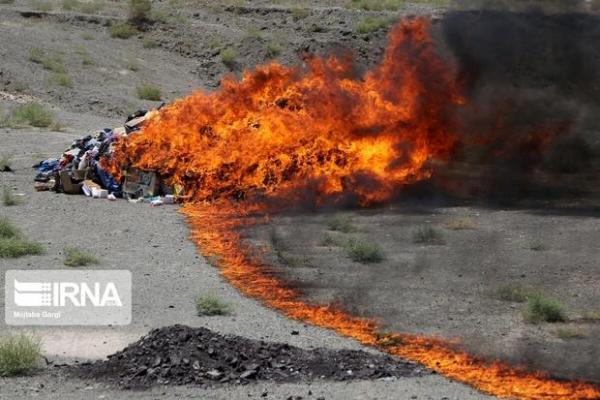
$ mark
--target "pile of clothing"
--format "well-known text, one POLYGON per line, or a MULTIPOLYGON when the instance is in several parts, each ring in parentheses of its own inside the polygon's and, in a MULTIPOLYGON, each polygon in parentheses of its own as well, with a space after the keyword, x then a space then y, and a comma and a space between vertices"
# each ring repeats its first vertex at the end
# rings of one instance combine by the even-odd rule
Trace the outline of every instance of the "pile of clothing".
POLYGON ((154 172, 132 169, 124 172, 124 178, 122 182, 118 181, 107 171, 100 166, 100 158, 112 155, 113 145, 117 139, 137 131, 141 128, 148 115, 148 110, 140 110, 127 117, 124 126, 112 129, 102 129, 94 135, 88 135, 73 142, 70 147, 64 151, 60 158, 52 158, 42 161, 34 166, 37 172, 34 188, 39 191, 48 190, 70 194, 83 194, 96 198, 106 198, 110 200, 125 197, 131 201, 147 201, 153 205, 160 205, 174 202, 173 188, 167 187, 161 183, 161 179, 154 172))

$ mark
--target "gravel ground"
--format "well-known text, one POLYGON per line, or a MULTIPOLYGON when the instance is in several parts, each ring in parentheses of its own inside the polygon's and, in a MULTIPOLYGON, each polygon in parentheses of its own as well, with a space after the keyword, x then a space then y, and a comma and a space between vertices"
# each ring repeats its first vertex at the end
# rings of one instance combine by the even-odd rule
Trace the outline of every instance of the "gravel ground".
MULTIPOLYGON (((266 0, 254 1, 244 7, 212 1, 178 0, 176 10, 165 1, 152 2, 166 13, 164 19, 127 40, 110 38, 107 25, 125 20, 124 2, 111 2, 94 15, 62 10, 62 1, 45 1, 53 6, 50 12, 31 12, 33 1, 17 0, 12 4, 0 6, 0 111, 14 107, 19 99, 37 99, 53 107, 66 131, 0 129, 0 155, 11 155, 16 174, 0 173, 0 188, 5 185, 26 199, 23 205, 9 208, 0 205, 0 215, 8 215, 30 239, 41 241, 47 250, 44 255, 13 260, 0 259, 0 272, 10 269, 62 269, 64 247, 75 245, 88 248, 103 260, 99 268, 132 270, 134 288, 133 323, 124 327, 31 328, 43 339, 43 351, 51 363, 76 362, 101 358, 124 348, 154 328, 177 324, 208 328, 217 332, 289 344, 300 348, 359 349, 373 351, 325 330, 290 321, 233 290, 201 256, 188 238, 189 232, 176 206, 154 207, 33 191, 31 165, 43 158, 59 154, 70 141, 88 130, 118 125, 126 113, 159 104, 137 98, 136 87, 143 82, 161 87, 163 101, 173 100, 195 89, 215 89, 224 75, 271 60, 267 49, 278 48, 277 61, 295 65, 305 52, 322 53, 352 50, 360 71, 376 63, 384 47, 386 28, 360 35, 356 24, 365 17, 397 17, 401 15, 440 15, 435 6, 408 3, 400 13, 348 10, 345 0, 308 1, 280 4, 266 0), (194 297, 206 293, 215 294, 231 304, 235 310, 231 316, 203 318, 195 316, 194 297), (62 59, 72 87, 57 86, 54 73, 29 60, 32 48, 62 59), (225 66, 220 53, 230 47, 236 52, 235 64, 225 66), (150 38, 157 47, 148 48, 143 45, 150 38)), ((552 327, 523 327, 519 305, 496 302, 482 295, 488 289, 489 277, 539 285, 558 295, 565 286, 565 298, 575 316, 597 304, 596 263, 597 220, 584 215, 541 217, 526 213, 460 208, 439 210, 427 209, 422 215, 392 211, 378 215, 358 214, 360 229, 390 249, 378 275, 347 261, 338 251, 315 246, 325 228, 320 215, 275 220, 281 236, 310 237, 306 241, 295 240, 289 255, 302 261, 307 256, 330 268, 296 267, 282 271, 307 289, 307 295, 323 300, 337 299, 352 303, 355 312, 380 316, 396 330, 460 336, 466 327, 472 341, 483 344, 472 348, 488 355, 498 355, 498 347, 512 357, 515 348, 535 361, 554 365, 562 359, 552 356, 557 351, 577 355, 585 377, 595 377, 589 359, 598 359, 595 343, 599 324, 584 325, 588 336, 582 340, 557 338, 552 327), (409 246, 411 228, 424 223, 443 223, 447 217, 477 214, 481 230, 446 233, 447 246, 409 246), (526 248, 529 239, 542 237, 551 250, 533 255, 526 248), (471 244, 490 244, 499 240, 504 244, 483 253, 475 251, 471 244), (564 226, 575 228, 565 243, 560 235, 564 226), (404 284, 390 287, 388 276, 396 276, 404 284), (436 301, 423 313, 423 301, 428 303, 432 292, 436 301), (583 269, 578 274, 570 274, 573 264, 583 269), (440 274, 440 264, 449 265, 446 273, 440 274), (508 268, 497 271, 498 259, 508 268), (577 256, 562 250, 578 248, 577 256), (338 282, 323 289, 321 282, 338 282), (456 244, 461 250, 449 255, 456 244), (493 316, 483 314, 487 306, 493 316), (524 279, 520 269, 528 269, 524 279)), ((439 376, 343 383, 321 382, 294 384, 259 383, 245 386, 223 386, 209 389, 193 387, 157 387, 143 391, 124 391, 100 383, 67 377, 60 369, 48 368, 31 377, 0 379, 0 398, 121 399, 193 398, 222 399, 258 397, 320 399, 483 399, 490 398, 439 376)), ((0 307, 4 300, 4 284, 0 289, 0 307)), ((263 232, 262 240, 267 242, 269 233, 263 232)), ((1 331, 10 329, 1 322, 1 331)))
POLYGON ((337 214, 352 227, 348 233, 331 230, 331 221, 336 212, 315 211, 272 218, 271 223, 253 228, 249 236, 259 245, 272 246, 270 260, 285 280, 302 289, 307 301, 320 303, 339 302, 353 314, 378 319, 388 330, 460 339, 469 352, 493 360, 498 358, 516 364, 523 364, 535 370, 545 370, 558 377, 600 382, 598 337, 600 326, 597 315, 600 298, 598 271, 600 222, 598 210, 585 208, 555 209, 546 206, 539 208, 452 206, 415 204, 411 207, 404 203, 371 210, 347 210, 337 214), (567 323, 529 323, 524 319, 525 299, 503 299, 498 292, 503 289, 527 292, 541 292, 565 305, 567 323), (350 259, 345 243, 350 240, 380 248, 381 262, 363 264, 350 259), (428 227, 438 235, 429 243, 415 243, 414 234, 428 227), (466 221, 468 229, 449 229, 448 224, 466 221))
POLYGON ((1 380, 0 395, 10 399, 15 398, 58 399, 64 400, 95 399, 126 400, 131 398, 142 400, 171 399, 205 399, 209 400, 258 398, 275 399, 316 400, 320 398, 328 400, 361 399, 433 400, 482 400, 491 398, 477 393, 461 385, 436 376, 395 380, 344 382, 317 382, 310 384, 284 384, 260 383, 244 386, 231 385, 209 388, 187 387, 157 387, 142 391, 118 390, 99 383, 66 378, 60 374, 50 373, 32 378, 22 378, 7 380, 1 380))

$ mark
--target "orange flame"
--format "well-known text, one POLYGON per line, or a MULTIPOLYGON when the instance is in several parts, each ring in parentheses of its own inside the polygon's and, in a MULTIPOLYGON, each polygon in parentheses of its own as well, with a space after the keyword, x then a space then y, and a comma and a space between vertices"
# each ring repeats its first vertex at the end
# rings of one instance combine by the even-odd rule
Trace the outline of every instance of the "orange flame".
POLYGON ((462 102, 450 67, 437 55, 427 32, 429 24, 424 18, 401 23, 392 32, 383 63, 361 79, 355 78, 351 58, 309 59, 307 71, 271 64, 245 73, 241 82, 229 77, 224 80, 221 90, 211 93, 197 92, 162 109, 152 117, 142 131, 119 143, 115 152, 113 172, 126 165, 155 170, 186 188, 190 196, 196 201, 224 197, 240 197, 257 192, 272 197, 285 197, 299 188, 311 185, 320 197, 351 193, 363 204, 386 199, 401 185, 429 177, 428 159, 446 157, 455 143, 455 123, 447 109, 462 102))
POLYGON ((193 202, 182 207, 193 229, 192 237, 206 256, 219 256, 222 274, 239 290, 294 318, 328 328, 366 344, 378 347, 392 354, 416 361, 442 374, 494 395, 528 400, 563 399, 599 399, 600 389, 590 384, 552 380, 542 373, 534 373, 499 363, 489 363, 457 350, 449 341, 406 334, 379 335, 377 322, 352 316, 332 306, 306 304, 295 291, 268 273, 264 265, 242 241, 236 228, 252 221, 244 217, 248 212, 267 212, 265 202, 253 206, 250 201, 231 203, 224 199, 272 198, 293 201, 299 192, 311 187, 320 200, 351 194, 362 204, 385 200, 403 185, 429 177, 428 160, 447 157, 457 142, 456 126, 451 109, 463 103, 452 66, 438 57, 428 33, 429 23, 424 19, 413 19, 401 23, 392 30, 383 63, 361 78, 356 78, 350 59, 310 59, 306 71, 272 64, 245 73, 241 82, 227 77, 220 91, 212 93, 197 92, 154 113, 142 131, 118 142, 110 166, 113 173, 130 166, 157 171, 175 184, 182 185, 193 202))

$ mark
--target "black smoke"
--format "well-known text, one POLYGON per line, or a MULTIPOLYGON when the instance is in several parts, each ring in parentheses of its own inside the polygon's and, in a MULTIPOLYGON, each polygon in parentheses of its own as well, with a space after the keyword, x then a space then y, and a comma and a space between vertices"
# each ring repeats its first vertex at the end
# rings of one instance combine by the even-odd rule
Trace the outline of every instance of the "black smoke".
POLYGON ((600 121, 596 117, 600 111, 600 15, 582 12, 546 14, 540 11, 515 12, 489 10, 451 11, 441 21, 439 29, 449 55, 456 63, 458 77, 468 103, 458 111, 461 124, 461 140, 450 168, 476 169, 481 178, 472 190, 474 196, 499 197, 504 200, 533 196, 581 195, 581 191, 562 188, 547 190, 533 178, 540 174, 578 174, 597 165, 597 147, 600 142, 600 121))

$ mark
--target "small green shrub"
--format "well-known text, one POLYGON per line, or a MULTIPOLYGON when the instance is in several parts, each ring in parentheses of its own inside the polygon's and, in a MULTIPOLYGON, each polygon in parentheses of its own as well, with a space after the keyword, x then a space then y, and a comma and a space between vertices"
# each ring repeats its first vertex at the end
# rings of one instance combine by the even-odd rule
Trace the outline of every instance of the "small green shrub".
POLYGON ((306 8, 294 7, 291 10, 292 15, 295 20, 298 20, 303 19, 309 16, 310 14, 310 10, 306 8))
POLYGON ((586 320, 593 321, 600 321, 600 312, 594 311, 588 311, 583 314, 583 318, 586 320))
POLYGON ((353 223, 351 216, 343 214, 336 214, 329 219, 327 223, 330 230, 337 231, 347 233, 356 232, 357 230, 353 223))
POLYGON ((35 255, 43 253, 43 248, 40 244, 23 239, 20 231, 13 225, 10 222, 6 217, 0 217, 0 258, 16 258, 28 255, 35 255))
POLYGON ((531 323, 546 322, 562 322, 566 320, 566 314, 564 305, 557 300, 539 293, 537 294, 533 294, 528 296, 526 308, 524 314, 526 320, 531 323))
POLYGON ((508 284, 498 287, 494 294, 499 299, 504 301, 519 302, 525 302, 531 293, 531 292, 521 287, 508 284))
POLYGON ((94 40, 95 38, 96 37, 92 34, 87 32, 85 33, 83 33, 82 38, 85 40, 94 40))
POLYGON ((139 66, 138 62, 134 59, 129 59, 126 66, 127 68, 128 69, 134 72, 138 71, 139 70, 139 66))
POLYGON ((20 126, 27 125, 35 127, 47 127, 52 124, 54 117, 52 112, 46 109, 43 105, 36 103, 28 103, 17 107, 12 111, 9 120, 11 126, 20 126))
POLYGON ((6 217, 0 216, 0 239, 12 238, 19 237, 21 234, 18 228, 17 228, 12 224, 10 222, 6 217))
POLYGON ((137 22, 141 22, 149 20, 149 17, 152 11, 152 4, 150 0, 129 0, 129 16, 130 20, 137 22))
POLYGON ((77 45, 74 50, 77 54, 84 56, 90 55, 89 54, 85 45, 77 45))
POLYGON ((69 247, 65 249, 65 256, 64 265, 69 267, 73 267, 86 266, 100 263, 99 259, 89 252, 83 249, 73 247, 69 247))
POLYGON ((564 328, 560 328, 556 330, 556 336, 562 339, 568 340, 569 339, 578 339, 586 337, 586 334, 584 330, 580 328, 570 328, 566 327, 564 328))
POLYGON ((262 40, 262 34, 261 30, 257 27, 253 25, 250 26, 246 28, 246 37, 254 39, 262 40))
POLYGON ((51 57, 47 57, 42 60, 42 66, 46 69, 52 71, 56 73, 66 73, 67 71, 66 67, 64 64, 64 62, 60 56, 49 56, 51 57))
POLYGON ((382 248, 376 243, 363 241, 359 240, 351 240, 347 246, 347 253, 350 259, 354 260, 353 261, 365 264, 368 263, 376 263, 380 262, 384 259, 383 252, 382 248))
POLYGON ((278 56, 281 52, 281 48, 277 43, 271 42, 265 46, 265 50, 268 58, 272 58, 278 56))
POLYGON ((221 300, 217 297, 212 295, 205 296, 198 296, 195 301, 196 309, 198 316, 204 316, 226 315, 231 312, 231 306, 221 300))
POLYGON ((138 30, 133 26, 127 23, 120 23, 112 25, 109 29, 110 36, 114 38, 124 39, 128 39, 138 33, 138 30))
POLYGON ((52 78, 52 82, 57 85, 59 86, 68 88, 72 88, 73 86, 71 79, 69 75, 65 73, 56 73, 52 78))
POLYGON ((529 249, 533 251, 542 251, 546 250, 546 247, 543 241, 538 239, 536 239, 529 242, 529 249))
POLYGON ((161 92, 160 88, 150 84, 141 84, 136 88, 138 98, 144 100, 157 101, 161 101, 161 92))
POLYGON ((4 377, 22 375, 29 373, 36 369, 41 359, 41 344, 39 340, 30 335, 24 334, 13 334, 0 337, 0 376, 4 377))
POLYGON ((343 242, 338 237, 329 233, 325 235, 325 236, 321 242, 321 245, 326 247, 341 246, 343 245, 343 242))
POLYGON ((443 240, 441 234, 434 228, 430 226, 421 226, 413 231, 413 242, 419 244, 442 244, 443 240))
POLYGON ((12 237, 10 238, 0 238, 0 258, 17 258, 22 257, 28 255, 38 255, 43 253, 43 248, 40 244, 35 242, 31 242, 19 237, 12 237))
POLYGON ((0 158, 0 172, 9 171, 11 170, 12 162, 10 157, 5 155, 1 155, 0 158))
POLYGON ((18 199, 14 197, 14 196, 8 187, 4 187, 3 189, 2 202, 5 206, 15 206, 19 204, 19 203, 18 199))
POLYGON ((230 48, 223 49, 220 53, 220 57, 223 64, 232 69, 235 65, 237 54, 235 50, 233 48, 229 47, 230 48))
POLYGON ((386 27, 390 24, 390 20, 386 18, 381 17, 377 18, 371 17, 365 17, 360 20, 356 27, 357 32, 363 34, 371 33, 386 27))
POLYGON ((163 10, 155 10, 157 9, 153 10, 152 11, 149 16, 148 19, 153 21, 156 22, 167 23, 171 18, 170 14, 167 11, 163 10))
POLYGON ((45 57, 45 53, 42 49, 38 48, 37 48, 30 49, 28 58, 30 62, 31 61, 35 63, 41 64, 44 57, 45 57))
POLYGON ((223 46, 223 45, 222 41, 218 38, 214 38, 210 40, 209 44, 209 48, 212 50, 214 50, 223 46))
POLYGON ((44 69, 46 69, 58 73, 65 73, 67 70, 63 59, 58 55, 47 55, 45 51, 41 49, 37 48, 32 48, 29 53, 29 60, 35 63, 42 65, 44 69))
POLYGON ((147 49, 150 49, 158 47, 158 42, 151 38, 144 38, 143 41, 143 47, 147 49))

